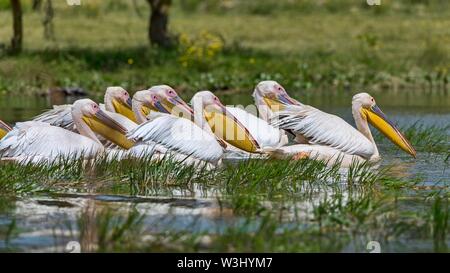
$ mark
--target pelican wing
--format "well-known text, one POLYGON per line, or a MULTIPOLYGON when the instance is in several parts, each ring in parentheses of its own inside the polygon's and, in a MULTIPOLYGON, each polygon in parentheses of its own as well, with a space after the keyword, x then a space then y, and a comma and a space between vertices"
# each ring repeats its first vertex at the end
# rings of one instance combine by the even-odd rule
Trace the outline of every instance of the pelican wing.
POLYGON ((280 130, 270 125, 269 123, 242 109, 234 107, 227 107, 227 110, 234 116, 247 128, 251 135, 258 143, 262 149, 267 147, 272 148, 276 148, 281 146, 287 143, 287 136, 280 130))
POLYGON ((332 115, 321 111, 311 106, 293 106, 286 106, 286 110, 278 112, 271 120, 271 124, 279 127, 283 129, 289 130, 306 138, 310 144, 313 144, 329 146, 348 154, 361 156, 365 158, 370 158, 374 152, 373 144, 361 133, 338 116, 332 115))
POLYGON ((49 159, 53 159, 57 157, 67 157, 83 155, 86 159, 94 156, 103 148, 100 144, 86 137, 64 129, 41 122, 30 121, 28 122, 17 123, 13 130, 8 133, 0 143, 0 153, 1 157, 12 158, 37 157, 49 159))
POLYGON ((42 122, 47 123, 54 126, 60 127, 73 132, 78 132, 72 118, 71 110, 72 106, 70 103, 65 105, 54 105, 52 109, 45 112, 33 118, 33 121, 38 121, 42 122))
POLYGON ((147 142, 154 142, 162 145, 168 149, 176 151, 186 155, 191 155, 195 158, 211 162, 215 162, 219 160, 223 154, 223 150, 213 135, 206 132, 189 120, 165 114, 155 113, 157 117, 140 125, 129 133, 128 136, 131 139, 147 142))

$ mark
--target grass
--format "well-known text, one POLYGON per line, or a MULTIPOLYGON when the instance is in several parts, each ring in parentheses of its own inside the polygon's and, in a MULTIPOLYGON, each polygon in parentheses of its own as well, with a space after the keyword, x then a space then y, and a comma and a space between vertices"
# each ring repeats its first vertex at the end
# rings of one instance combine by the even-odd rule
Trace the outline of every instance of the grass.
MULTIPOLYGON (((447 10, 438 8, 434 1, 424 4, 412 4, 406 1, 396 5, 391 1, 384 1, 382 11, 349 1, 335 6, 330 0, 318 5, 313 1, 295 1, 283 4, 270 0, 255 5, 240 0, 231 7, 222 7, 217 3, 204 7, 201 3, 184 5, 175 2, 170 22, 172 32, 195 40, 190 46, 171 50, 165 50, 149 47, 146 37, 146 30, 148 7, 141 3, 142 17, 136 16, 136 12, 127 2, 107 1, 93 1, 76 8, 55 3, 55 40, 46 41, 42 36, 41 14, 25 9, 25 50, 21 56, 3 56, 0 62, 0 91, 5 94, 12 93, 30 94, 41 93, 54 86, 81 86, 94 93, 102 93, 107 85, 122 85, 131 91, 164 82, 190 94, 200 89, 250 91, 258 80, 274 79, 279 81, 292 91, 313 89, 354 90, 363 87, 371 90, 396 89, 402 87, 415 88, 447 86, 449 78, 446 56, 448 52, 448 31, 450 23, 447 10), (190 47, 197 52, 208 50, 198 37, 207 32, 206 43, 220 39, 224 45, 210 57, 205 53, 198 56, 187 55, 190 47)), ((11 34, 11 19, 8 10, 0 11, 0 35, 5 43, 11 34)))

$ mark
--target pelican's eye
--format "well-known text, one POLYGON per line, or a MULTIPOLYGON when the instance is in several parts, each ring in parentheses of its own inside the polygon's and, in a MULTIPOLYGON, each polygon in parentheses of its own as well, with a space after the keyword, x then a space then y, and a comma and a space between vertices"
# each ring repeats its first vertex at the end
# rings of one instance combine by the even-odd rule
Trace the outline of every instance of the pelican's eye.
POLYGON ((152 97, 153 101, 157 101, 157 99, 158 101, 157 96, 153 95, 152 97))
POLYGON ((168 90, 168 94, 172 96, 173 94, 174 96, 174 91, 170 90, 168 90))

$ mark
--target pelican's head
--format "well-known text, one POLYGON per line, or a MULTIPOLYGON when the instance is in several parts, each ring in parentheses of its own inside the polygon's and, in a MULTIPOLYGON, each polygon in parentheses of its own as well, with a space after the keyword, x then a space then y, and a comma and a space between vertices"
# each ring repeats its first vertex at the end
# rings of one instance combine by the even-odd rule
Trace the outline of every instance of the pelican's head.
MULTIPOLYGON (((211 129, 218 138, 222 139, 236 147, 249 152, 255 152, 260 148, 258 143, 251 135, 247 128, 233 115, 228 110, 221 102, 218 97, 209 91, 200 91, 195 94, 191 100, 191 104, 194 108, 194 112, 197 113, 197 111, 201 112, 208 123, 211 129)), ((196 120, 194 122, 198 123, 200 121, 196 120)))
POLYGON ((166 112, 170 113, 174 115, 179 116, 180 112, 183 117, 189 118, 193 115, 193 111, 191 107, 182 99, 178 95, 173 88, 167 85, 158 85, 150 88, 149 91, 156 95, 160 102, 160 106, 164 108, 166 112))
POLYGON ((300 103, 296 100, 290 97, 287 93, 283 86, 281 86, 278 82, 269 80, 270 81, 260 81, 255 88, 253 95, 256 98, 262 98, 262 102, 266 104, 272 111, 278 111, 283 110, 285 105, 299 105, 300 103))
POLYGON ((106 110, 124 115, 131 120, 136 121, 135 117, 132 110, 132 101, 130 96, 128 92, 122 87, 115 86, 113 87, 107 87, 105 94, 105 102, 106 110))
POLYGON ((2 139, 8 132, 12 130, 12 128, 8 125, 2 121, 0 119, 0 139, 2 139))
MULTIPOLYGON (((127 149, 133 146, 135 144, 128 140, 125 136, 127 132, 126 128, 125 128, 101 109, 98 104, 93 101, 89 99, 80 99, 75 102, 72 107, 72 114, 74 121, 80 119, 94 132, 98 134, 120 146, 127 149)), ((77 127, 81 134, 83 129, 77 127)))
POLYGON ((133 96, 133 101, 135 101, 139 103, 140 107, 141 108, 136 110, 141 111, 146 117, 150 112, 151 111, 155 111, 159 112, 168 113, 161 105, 158 98, 156 94, 155 94, 149 90, 140 90, 142 91, 137 91, 133 96))
POLYGON ((226 109, 226 108, 221 102, 217 96, 215 95, 210 91, 199 91, 192 97, 191 101, 191 105, 202 105, 203 109, 209 108, 207 109, 209 110, 216 111, 225 113, 226 109))
POLYGON ((416 152, 409 141, 406 138, 392 122, 388 120, 386 116, 377 105, 374 98, 367 93, 359 93, 353 96, 352 103, 354 109, 359 109, 359 113, 364 120, 366 120, 385 135, 389 139, 400 148, 414 157, 416 157, 416 152))

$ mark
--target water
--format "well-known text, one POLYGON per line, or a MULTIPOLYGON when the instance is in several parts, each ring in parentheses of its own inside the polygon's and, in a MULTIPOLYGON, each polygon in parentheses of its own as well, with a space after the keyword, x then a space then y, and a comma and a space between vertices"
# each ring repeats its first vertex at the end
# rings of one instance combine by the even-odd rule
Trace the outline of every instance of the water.
MULTIPOLYGON (((0 198, 0 249, 7 249, 15 251, 46 251, 57 252, 66 251, 66 243, 78 239, 80 234, 79 223, 81 218, 86 222, 92 221, 103 208, 111 208, 117 212, 125 214, 132 210, 137 210, 144 216, 143 223, 148 233, 162 232, 167 229, 177 231, 204 232, 208 231, 219 232, 229 225, 244 221, 244 217, 234 215, 232 210, 219 203, 214 192, 194 184, 190 191, 173 190, 170 196, 139 196, 133 197, 116 195, 79 193, 75 190, 59 194, 15 197, 4 199, 0 198)), ((450 96, 445 92, 410 92, 379 94, 375 95, 378 104, 392 121, 403 127, 418 122, 442 127, 450 125, 450 96)), ((449 163, 443 160, 449 153, 419 153, 416 160, 400 151, 388 142, 383 141, 379 145, 380 152, 383 157, 382 165, 391 167, 391 175, 401 178, 422 179, 423 186, 436 187, 444 187, 449 185, 449 163)), ((0 102, 0 119, 12 124, 17 121, 26 120, 40 113, 53 104, 71 103, 74 99, 37 97, 28 98, 18 97, 1 97, 0 102)), ((350 109, 351 93, 340 96, 325 94, 308 95, 300 93, 293 96, 301 99, 304 103, 313 105, 325 111, 338 115, 353 124, 350 109)), ((221 93, 224 103, 248 105, 252 99, 248 96, 233 96, 221 93)), ((399 250, 413 251, 414 247, 392 247, 392 251, 399 250)), ((343 251, 356 251, 350 245, 343 251)), ((431 243, 418 241, 416 245, 431 243)))

